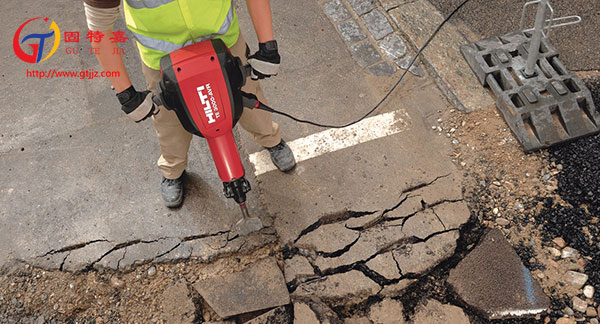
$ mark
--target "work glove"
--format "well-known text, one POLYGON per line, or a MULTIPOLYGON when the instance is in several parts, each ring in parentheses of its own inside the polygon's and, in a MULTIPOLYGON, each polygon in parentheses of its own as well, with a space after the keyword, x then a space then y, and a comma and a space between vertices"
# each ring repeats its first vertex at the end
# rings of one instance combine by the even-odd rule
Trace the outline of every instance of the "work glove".
POLYGON ((158 113, 158 110, 153 102, 151 92, 147 90, 142 92, 136 91, 134 87, 130 86, 129 88, 117 94, 117 97, 122 106, 122 110, 132 119, 137 123, 141 122, 149 117, 158 113))
POLYGON ((267 78, 278 74, 280 63, 280 56, 278 52, 277 42, 274 40, 264 43, 259 43, 259 50, 248 58, 248 62, 252 68, 251 79, 255 80, 267 78))

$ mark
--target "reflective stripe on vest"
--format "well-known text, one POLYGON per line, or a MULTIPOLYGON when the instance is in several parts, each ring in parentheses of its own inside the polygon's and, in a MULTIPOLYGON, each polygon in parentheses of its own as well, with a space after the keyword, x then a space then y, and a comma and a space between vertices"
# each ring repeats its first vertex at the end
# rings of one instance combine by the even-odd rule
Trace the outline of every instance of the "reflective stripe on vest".
MULTIPOLYGON (((144 46, 152 49, 168 53, 179 49, 195 42, 199 42, 213 38, 218 35, 225 35, 229 29, 234 18, 234 8, 232 4, 224 21, 217 33, 199 38, 193 41, 189 41, 184 44, 178 44, 142 35, 132 31, 132 33, 138 42, 144 46)), ((174 0, 147 0, 143 1, 127 0, 128 5, 132 2, 136 3, 149 2, 155 3, 159 2, 168 3, 174 0)))
POLYGON ((160 6, 175 1, 173 0, 143 0, 139 1, 135 0, 126 0, 128 5, 133 8, 135 9, 150 8, 155 8, 160 6))

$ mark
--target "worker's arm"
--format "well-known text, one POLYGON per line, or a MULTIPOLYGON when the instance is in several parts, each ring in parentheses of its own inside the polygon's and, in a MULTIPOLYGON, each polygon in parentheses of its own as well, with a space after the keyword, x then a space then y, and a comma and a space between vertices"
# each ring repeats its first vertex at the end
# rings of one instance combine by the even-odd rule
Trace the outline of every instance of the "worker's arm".
POLYGON ((113 87, 117 93, 117 97, 122 106, 122 110, 132 119, 137 122, 144 120, 155 113, 156 108, 152 101, 152 94, 148 91, 137 92, 131 82, 117 44, 112 42, 109 38, 113 37, 112 28, 118 16, 120 0, 84 0, 84 5, 88 27, 92 32, 100 32, 104 36, 100 38, 100 42, 93 42, 92 46, 98 48, 96 52, 96 56, 104 71, 108 71, 112 72, 109 79, 113 87))
POLYGON ((272 22, 272 16, 270 4, 270 0, 246 0, 247 7, 256 32, 259 43, 265 43, 274 39, 273 27, 272 22))
POLYGON ((111 73, 109 79, 113 87, 117 93, 124 91, 132 85, 119 49, 117 45, 119 43, 112 43, 109 38, 112 37, 112 28, 107 30, 101 31, 104 36, 100 42, 93 43, 92 46, 100 49, 96 53, 97 58, 104 71, 110 71, 111 73))
POLYGON ((252 79, 261 79, 276 75, 279 71, 280 59, 277 43, 274 38, 270 0, 246 0, 247 8, 254 26, 257 37, 259 41, 259 50, 253 55, 249 57, 248 62, 253 67, 252 79))

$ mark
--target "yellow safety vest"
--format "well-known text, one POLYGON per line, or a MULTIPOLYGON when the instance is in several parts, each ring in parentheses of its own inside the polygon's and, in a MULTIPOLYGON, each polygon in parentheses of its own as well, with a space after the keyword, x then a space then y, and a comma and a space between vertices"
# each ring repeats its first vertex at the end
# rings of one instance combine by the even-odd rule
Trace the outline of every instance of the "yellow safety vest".
POLYGON ((136 38, 142 61, 151 68, 159 69, 160 58, 171 52, 193 43, 214 38, 222 39, 228 47, 233 47, 239 36, 239 28, 237 16, 232 4, 232 0, 124 0, 125 18, 128 28, 136 38))

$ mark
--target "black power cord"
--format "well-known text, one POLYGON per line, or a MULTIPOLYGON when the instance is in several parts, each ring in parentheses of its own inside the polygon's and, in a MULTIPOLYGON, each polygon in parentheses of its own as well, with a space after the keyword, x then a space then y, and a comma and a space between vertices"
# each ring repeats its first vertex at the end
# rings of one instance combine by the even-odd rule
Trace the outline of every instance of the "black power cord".
POLYGON ((408 66, 398 80, 377 104, 362 117, 356 120, 343 125, 333 125, 323 124, 308 120, 301 119, 284 112, 279 111, 260 103, 254 107, 256 108, 264 110, 287 117, 297 122, 313 125, 318 127, 331 128, 344 128, 355 124, 363 120, 380 107, 382 103, 386 101, 391 94, 402 81, 405 76, 416 60, 441 29, 464 5, 471 0, 464 0, 461 4, 454 9, 438 26, 432 34, 419 50, 410 62, 408 66))

